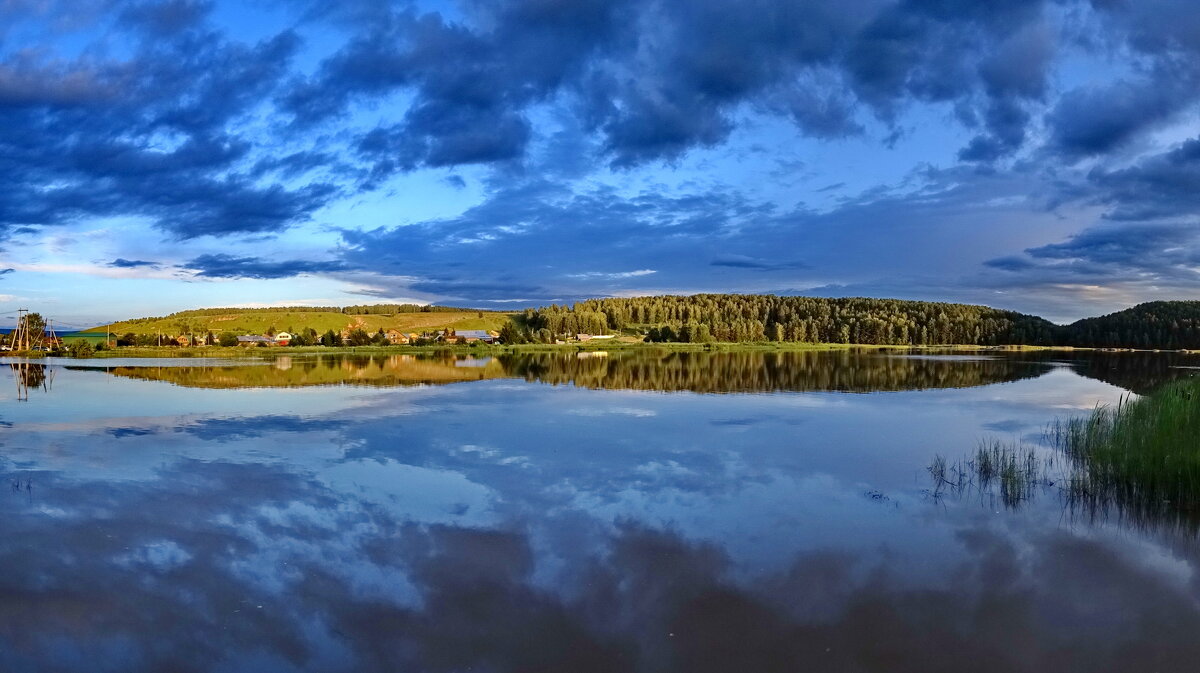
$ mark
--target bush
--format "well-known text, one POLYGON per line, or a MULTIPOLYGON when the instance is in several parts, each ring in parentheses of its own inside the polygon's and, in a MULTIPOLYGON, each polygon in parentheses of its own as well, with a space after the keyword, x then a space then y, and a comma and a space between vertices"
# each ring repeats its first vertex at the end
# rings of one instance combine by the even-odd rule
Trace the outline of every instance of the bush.
POLYGON ((75 358, 84 358, 91 357, 95 351, 91 343, 82 339, 71 341, 68 345, 67 343, 66 349, 69 356, 75 358))

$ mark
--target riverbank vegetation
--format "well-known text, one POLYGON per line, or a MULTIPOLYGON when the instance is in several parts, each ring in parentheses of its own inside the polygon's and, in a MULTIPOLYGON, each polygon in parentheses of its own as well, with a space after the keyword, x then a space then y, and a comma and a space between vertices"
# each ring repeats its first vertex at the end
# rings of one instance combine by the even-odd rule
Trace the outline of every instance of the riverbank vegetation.
POLYGON ((1116 406, 1100 407, 1086 415, 1053 422, 1046 434, 1048 452, 991 441, 979 449, 974 457, 953 463, 938 455, 928 469, 935 484, 934 494, 997 491, 1005 506, 1016 507, 1041 491, 1056 492, 1071 511, 1089 516, 1115 516, 1150 526, 1165 523, 1200 531, 1200 394, 1200 378, 1188 378, 1164 384, 1146 396, 1123 398, 1116 406))

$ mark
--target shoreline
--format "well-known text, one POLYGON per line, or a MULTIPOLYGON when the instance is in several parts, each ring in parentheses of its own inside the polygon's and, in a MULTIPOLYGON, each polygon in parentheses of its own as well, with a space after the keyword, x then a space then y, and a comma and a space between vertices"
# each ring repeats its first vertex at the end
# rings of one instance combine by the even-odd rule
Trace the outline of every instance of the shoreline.
MULTIPOLYGON (((652 350, 680 352, 787 352, 856 350, 908 351, 1034 352, 1043 351, 1163 352, 1192 353, 1200 351, 1150 349, 1012 345, 990 346, 954 344, 936 345, 861 344, 769 342, 746 343, 726 342, 701 343, 645 342, 634 343, 613 341, 600 344, 582 343, 555 344, 465 345, 325 347, 321 346, 250 348, 237 346, 167 347, 147 347, 125 346, 95 352, 87 359, 138 358, 177 358, 270 359, 293 355, 429 355, 440 354, 493 356, 510 353, 647 351, 652 350)), ((18 354, 9 352, 0 355, 7 358, 42 359, 50 355, 44 352, 18 354)))

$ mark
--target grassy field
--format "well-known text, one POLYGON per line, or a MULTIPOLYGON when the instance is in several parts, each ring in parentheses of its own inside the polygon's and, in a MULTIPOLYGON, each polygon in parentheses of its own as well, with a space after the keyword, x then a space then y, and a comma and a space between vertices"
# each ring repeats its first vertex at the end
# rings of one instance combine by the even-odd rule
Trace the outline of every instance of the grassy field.
POLYGON ((208 330, 216 334, 227 331, 237 334, 261 334, 269 330, 294 332, 311 327, 320 333, 331 329, 335 331, 360 328, 372 333, 380 329, 396 329, 406 332, 421 332, 450 328, 458 330, 477 329, 497 330, 509 320, 509 314, 471 311, 455 312, 403 313, 380 315, 353 315, 336 312, 293 312, 281 311, 264 311, 232 312, 215 315, 134 319, 88 329, 88 333, 104 333, 108 331, 116 335, 129 333, 177 335, 186 331, 202 334, 208 330))

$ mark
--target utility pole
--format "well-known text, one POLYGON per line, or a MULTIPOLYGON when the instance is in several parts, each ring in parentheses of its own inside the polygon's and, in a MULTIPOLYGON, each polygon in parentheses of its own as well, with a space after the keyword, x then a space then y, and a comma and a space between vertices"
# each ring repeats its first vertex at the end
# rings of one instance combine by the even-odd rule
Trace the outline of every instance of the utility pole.
POLYGON ((24 352, 29 350, 29 337, 27 333, 26 316, 28 309, 20 308, 17 311, 18 316, 16 329, 13 336, 13 342, 14 350, 18 352, 24 352))
POLYGON ((17 401, 28 401, 28 376, 26 367, 27 363, 19 363, 15 362, 10 364, 17 387, 17 401))

